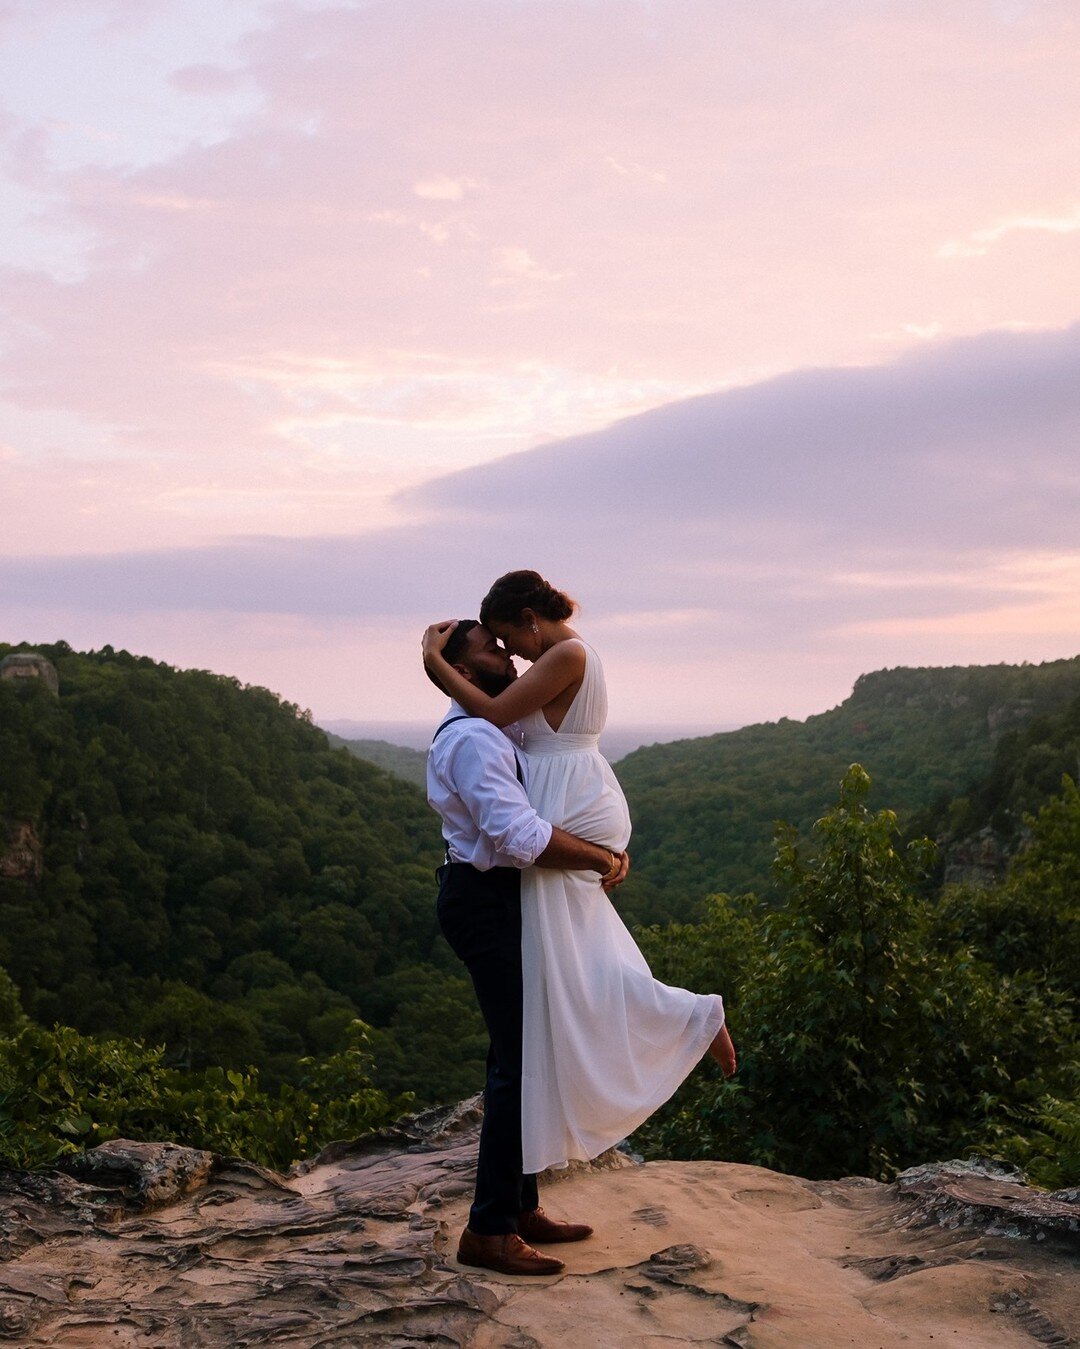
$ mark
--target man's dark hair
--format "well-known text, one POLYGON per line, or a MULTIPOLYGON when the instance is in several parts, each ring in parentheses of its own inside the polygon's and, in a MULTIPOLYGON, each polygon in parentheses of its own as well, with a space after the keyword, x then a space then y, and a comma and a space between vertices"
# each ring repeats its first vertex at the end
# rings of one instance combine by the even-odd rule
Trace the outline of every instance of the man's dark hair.
MULTIPOLYGON (((480 625, 477 619, 459 619, 443 650, 443 657, 451 665, 464 663, 463 658, 468 648, 468 635, 472 630, 480 625)), ((425 671, 431 681, 441 692, 450 696, 448 692, 429 669, 425 665, 425 671)))

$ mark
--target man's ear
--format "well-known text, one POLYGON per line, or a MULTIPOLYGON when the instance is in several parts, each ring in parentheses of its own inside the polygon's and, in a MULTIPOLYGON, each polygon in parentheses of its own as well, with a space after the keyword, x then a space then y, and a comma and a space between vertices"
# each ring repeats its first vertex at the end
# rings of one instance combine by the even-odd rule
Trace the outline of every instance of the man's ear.
POLYGON ((455 664, 451 667, 464 677, 469 683, 475 683, 474 674, 470 667, 463 664, 455 664))

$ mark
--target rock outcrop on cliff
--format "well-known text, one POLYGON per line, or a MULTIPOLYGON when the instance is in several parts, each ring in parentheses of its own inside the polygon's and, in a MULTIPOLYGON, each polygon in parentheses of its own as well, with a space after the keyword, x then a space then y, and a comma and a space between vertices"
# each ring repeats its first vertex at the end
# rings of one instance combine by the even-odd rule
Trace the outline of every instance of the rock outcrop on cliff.
POLYGON ((41 880, 43 849, 32 820, 7 820, 0 816, 0 878, 23 880, 35 883, 41 880))
POLYGON ((515 1279, 457 1266, 454 1251, 471 1189, 479 1110, 470 1104, 430 1113, 370 1141, 332 1146, 288 1176, 174 1145, 115 1142, 72 1159, 65 1174, 0 1173, 0 1340, 25 1346, 296 1346, 437 1344, 509 1349, 723 1344, 774 1349, 945 1344, 971 1346, 1068 1345, 1080 1334, 1080 1207, 1077 1194, 1039 1195, 1005 1174, 958 1164, 918 1168, 890 1186, 859 1178, 817 1184, 753 1167, 714 1162, 637 1164, 615 1152, 544 1187, 543 1200, 555 1215, 588 1218, 598 1229, 590 1242, 559 1248, 567 1272, 553 1279, 515 1279))
POLYGON ((56 668, 49 659, 37 652, 14 652, 0 659, 0 679, 17 680, 36 679, 42 681, 55 696, 59 694, 59 678, 56 668))

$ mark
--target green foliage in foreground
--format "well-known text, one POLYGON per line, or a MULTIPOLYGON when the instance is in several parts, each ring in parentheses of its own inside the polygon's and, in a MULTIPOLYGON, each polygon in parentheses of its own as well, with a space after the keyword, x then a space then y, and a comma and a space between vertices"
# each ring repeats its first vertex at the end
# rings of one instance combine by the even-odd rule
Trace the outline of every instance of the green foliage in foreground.
POLYGON ((1063 1099, 1056 1095, 1045 1095, 1033 1109, 1018 1114, 1016 1121, 1016 1132, 1005 1138, 1001 1151, 1021 1167, 1034 1182, 1052 1190, 1080 1186, 1080 1071, 1074 1070, 1067 1080, 1068 1097, 1063 1099))
MULTIPOLYGON (((858 1173, 887 1178, 904 1166, 981 1149, 1020 1159, 1043 1183, 1062 1184, 1080 1180, 1076 1111, 1066 1104, 1076 1083, 1077 1035, 1070 996, 1024 959, 1006 970, 993 965, 919 894, 918 877, 928 859, 925 841, 901 854, 893 812, 868 809, 869 778, 857 764, 844 776, 839 803, 816 826, 809 856, 789 828, 780 829, 775 870, 788 899, 782 910, 765 911, 751 898, 712 898, 705 923, 639 934, 657 977, 724 992, 741 1067, 731 1083, 699 1073, 634 1138, 646 1155, 682 1158, 721 1157, 819 1178, 858 1173)), ((1035 854, 1011 881, 1014 905, 1038 904, 1047 873, 1037 862, 1040 840, 1048 860, 1065 825, 1080 827, 1080 799, 1073 790, 1036 825, 1035 854)), ((1038 932, 1042 921, 1036 912, 1029 927, 1038 932)))
POLYGON ((19 1169, 49 1164, 64 1155, 118 1136, 139 1140, 169 1140, 251 1160, 281 1169, 333 1140, 358 1137, 399 1117, 412 1104, 409 1095, 391 1099, 372 1085, 365 1025, 353 1022, 345 1050, 325 1058, 305 1060, 299 1082, 268 1091, 260 1084, 258 1072, 211 1068, 199 1073, 184 1073, 165 1066, 162 1048, 124 1039, 83 1036, 72 1028, 27 1026, 12 1037, 0 1039, 0 1164, 19 1169))

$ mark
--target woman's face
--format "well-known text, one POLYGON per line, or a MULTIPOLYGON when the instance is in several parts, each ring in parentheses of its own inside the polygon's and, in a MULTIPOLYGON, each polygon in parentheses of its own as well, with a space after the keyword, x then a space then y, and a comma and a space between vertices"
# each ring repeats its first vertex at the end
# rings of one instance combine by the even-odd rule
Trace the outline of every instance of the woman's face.
POLYGON ((527 619, 517 623, 490 621, 485 625, 511 656, 517 656, 531 662, 537 659, 541 653, 540 636, 532 631, 532 625, 527 619))

